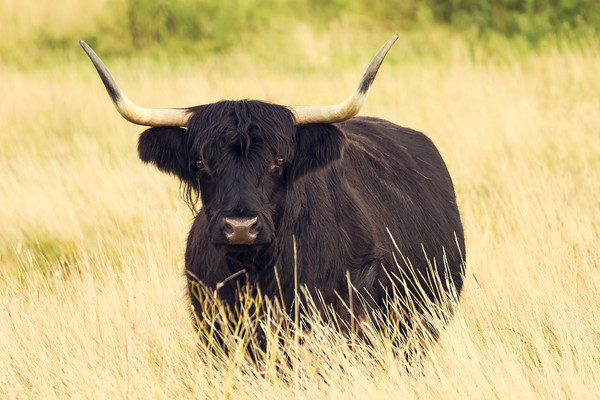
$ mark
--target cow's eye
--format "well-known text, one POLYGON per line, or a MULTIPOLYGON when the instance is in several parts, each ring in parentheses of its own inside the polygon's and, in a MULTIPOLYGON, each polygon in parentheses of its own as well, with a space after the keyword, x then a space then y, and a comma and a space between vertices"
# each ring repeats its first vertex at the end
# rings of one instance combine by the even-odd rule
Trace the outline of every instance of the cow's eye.
POLYGON ((273 162, 273 163, 269 168, 269 172, 272 173, 281 174, 285 161, 282 157, 276 157, 273 162))
POLYGON ((205 166, 203 161, 201 160, 197 160, 196 163, 196 167, 199 169, 203 169, 205 166))

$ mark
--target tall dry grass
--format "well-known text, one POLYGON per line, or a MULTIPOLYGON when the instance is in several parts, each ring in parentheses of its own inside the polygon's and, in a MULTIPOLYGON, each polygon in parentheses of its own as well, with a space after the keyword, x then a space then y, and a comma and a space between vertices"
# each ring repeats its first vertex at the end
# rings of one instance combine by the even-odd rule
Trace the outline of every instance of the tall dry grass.
MULTIPOLYGON (((118 117, 84 53, 77 62, 27 71, 0 65, 0 184, 0 398, 289 398, 597 398, 600 394, 600 85, 600 54, 596 48, 548 50, 499 62, 472 61, 470 49, 459 40, 449 39, 446 57, 421 58, 384 64, 362 115, 378 116, 426 132, 438 146, 452 173, 466 229, 468 268, 464 290, 455 317, 421 363, 409 367, 383 345, 373 355, 363 348, 349 349, 335 332, 325 327, 316 330, 303 351, 294 356, 295 367, 286 380, 278 378, 276 366, 267 363, 256 366, 239 353, 223 361, 201 352, 186 306, 182 248, 192 216, 178 196, 178 182, 138 162, 135 147, 139 129, 118 117)), ((259 98, 285 104, 316 104, 343 99, 359 77, 376 42, 356 62, 341 69, 327 62, 327 51, 337 46, 337 36, 319 37, 307 31, 295 38, 312 69, 286 74, 249 55, 239 54, 181 65, 137 59, 111 62, 109 66, 130 97, 146 106, 184 106, 227 98, 259 98)))

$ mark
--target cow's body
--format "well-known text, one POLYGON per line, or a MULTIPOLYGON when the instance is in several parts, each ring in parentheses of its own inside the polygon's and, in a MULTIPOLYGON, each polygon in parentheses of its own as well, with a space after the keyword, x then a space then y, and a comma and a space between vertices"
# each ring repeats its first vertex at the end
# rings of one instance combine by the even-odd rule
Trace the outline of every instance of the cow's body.
MULTIPOLYGON (((336 125, 347 137, 344 155, 341 160, 290 183, 286 190, 285 210, 273 242, 254 251, 228 252, 211 242, 206 216, 201 210, 192 227, 187 241, 186 266, 190 277, 196 277, 211 290, 219 287, 218 296, 234 306, 238 296, 237 289, 248 283, 259 288, 263 294, 273 299, 283 295, 283 303, 289 307, 294 303, 294 270, 293 237, 297 245, 298 282, 312 293, 320 292, 324 301, 342 315, 346 310, 340 299, 348 300, 347 270, 353 285, 372 306, 381 307, 393 291, 389 276, 403 277, 395 282, 397 295, 406 296, 404 288, 413 289, 420 285, 431 300, 440 295, 431 291, 450 288, 437 285, 452 282, 456 295, 461 291, 464 254, 463 231, 450 176, 442 159, 432 142, 423 134, 379 119, 359 117, 336 125), (414 276, 432 277, 431 265, 440 279, 426 279, 414 286, 414 276), (407 267, 407 260, 415 271, 407 267)), ((199 309, 193 287, 195 278, 190 279, 191 302, 199 309)), ((415 299, 422 297, 422 290, 418 289, 409 294, 415 299)), ((355 305, 357 315, 365 311, 363 305, 355 305)))

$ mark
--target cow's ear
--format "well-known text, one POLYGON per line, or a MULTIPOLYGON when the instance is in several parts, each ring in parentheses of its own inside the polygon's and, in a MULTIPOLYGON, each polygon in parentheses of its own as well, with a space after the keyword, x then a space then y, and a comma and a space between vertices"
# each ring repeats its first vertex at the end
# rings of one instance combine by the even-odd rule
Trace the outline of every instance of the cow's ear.
POLYGON ((307 124, 298 126, 296 138, 296 146, 294 158, 291 168, 290 175, 292 179, 297 178, 306 174, 324 167, 340 160, 342 156, 346 140, 344 133, 336 127, 330 124, 307 124))
POLYGON ((161 171, 178 176, 182 181, 189 181, 191 178, 186 136, 188 130, 177 127, 153 127, 143 132, 140 136, 138 143, 138 152, 140 159, 146 163, 154 164, 161 171))

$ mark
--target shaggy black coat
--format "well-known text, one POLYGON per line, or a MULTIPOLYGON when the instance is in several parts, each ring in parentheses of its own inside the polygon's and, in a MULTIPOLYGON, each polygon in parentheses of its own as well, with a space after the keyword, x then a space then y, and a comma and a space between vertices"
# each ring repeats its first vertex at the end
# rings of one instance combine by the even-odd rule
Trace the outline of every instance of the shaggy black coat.
POLYGON ((193 207, 200 196, 202 207, 197 213, 188 237, 185 264, 189 277, 190 298, 195 311, 201 311, 193 288, 199 279, 204 287, 218 290, 218 296, 233 307, 237 300, 237 290, 246 284, 258 287, 263 295, 282 299, 291 314, 294 297, 294 268, 293 237, 297 245, 298 283, 312 293, 320 293, 326 305, 330 305, 343 316, 346 309, 339 298, 348 299, 347 272, 352 283, 364 297, 367 307, 357 303, 354 307, 360 315, 372 307, 381 307, 396 285, 395 295, 420 303, 424 297, 435 301, 449 291, 459 294, 462 286, 465 255, 463 230, 451 179, 444 162, 433 143, 422 133, 377 118, 357 117, 343 123, 295 125, 292 113, 283 106, 248 100, 221 102, 197 107, 188 128, 157 127, 146 130, 139 138, 139 158, 181 178, 188 203, 193 207), (253 246, 226 245, 220 221, 227 216, 259 216, 262 230, 253 246), (277 158, 285 160, 282 166, 273 163, 277 158))

